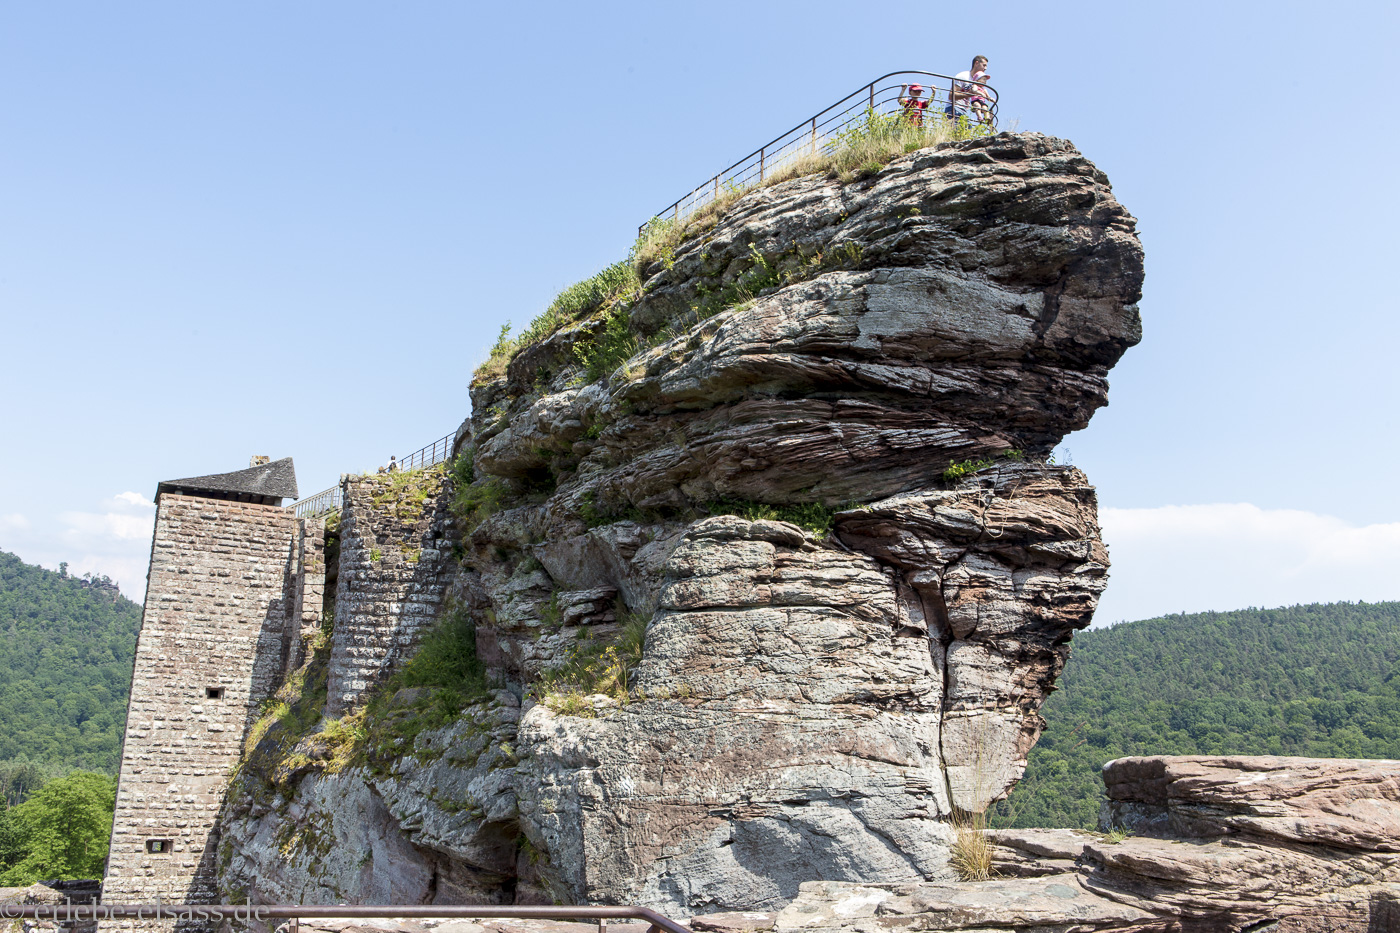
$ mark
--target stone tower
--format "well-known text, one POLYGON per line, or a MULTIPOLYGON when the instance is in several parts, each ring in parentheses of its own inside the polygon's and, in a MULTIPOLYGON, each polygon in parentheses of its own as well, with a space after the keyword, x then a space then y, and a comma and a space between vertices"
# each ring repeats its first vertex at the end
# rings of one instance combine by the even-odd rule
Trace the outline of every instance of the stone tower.
POLYGON ((242 740, 260 705, 278 686, 288 652, 301 631, 303 598, 314 600, 319 615, 320 588, 306 585, 304 529, 292 510, 281 508, 283 499, 298 496, 292 459, 254 458, 254 466, 233 472, 160 482, 152 552, 128 711, 109 860, 103 894, 106 903, 208 903, 216 901, 216 824, 230 770, 239 758, 242 740))

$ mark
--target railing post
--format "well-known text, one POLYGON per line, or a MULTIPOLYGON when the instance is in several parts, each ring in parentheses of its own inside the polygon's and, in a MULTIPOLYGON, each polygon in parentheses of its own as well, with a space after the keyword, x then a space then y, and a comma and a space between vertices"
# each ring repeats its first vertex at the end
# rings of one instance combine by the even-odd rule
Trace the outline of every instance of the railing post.
POLYGON ((873 111, 875 100, 875 84, 872 82, 869 89, 869 108, 873 111))
POLYGON ((764 178, 765 162, 765 153, 766 147, 760 149, 760 162, 759 166, 760 172, 759 177, 759 181, 762 182, 764 178))
POLYGON ((815 115, 811 122, 811 141, 813 154, 816 150, 817 132, 817 119, 815 115))

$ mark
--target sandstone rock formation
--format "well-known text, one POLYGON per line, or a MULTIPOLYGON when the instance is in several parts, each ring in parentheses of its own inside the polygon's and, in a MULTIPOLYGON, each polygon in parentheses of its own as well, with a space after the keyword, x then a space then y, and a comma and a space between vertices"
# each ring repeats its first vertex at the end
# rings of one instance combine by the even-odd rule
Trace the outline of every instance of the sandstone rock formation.
POLYGON ((1092 488, 1079 470, 1043 462, 1053 447, 1107 401, 1107 371, 1138 338, 1142 256, 1131 218, 1113 198, 1105 177, 1067 142, 1032 134, 1006 134, 911 153, 855 183, 813 175, 754 191, 643 270, 641 293, 568 323, 515 355, 500 376, 477 381, 463 442, 475 465, 443 487, 462 519, 459 564, 447 604, 475 621, 476 651, 499 690, 460 718, 339 770, 313 764, 240 786, 225 817, 224 886, 260 898, 634 902, 675 912, 782 907, 811 879, 915 883, 946 876, 950 818, 999 797, 1019 776, 1041 726, 1037 710, 1066 660, 1071 633, 1088 624, 1107 575, 1092 488), (613 671, 598 693, 565 689, 585 662, 613 671), (288 821, 319 827, 316 845, 289 842, 288 821))
POLYGON ((1108 763, 1103 771, 1109 799, 1102 826, 1133 832, 1125 838, 1061 830, 995 831, 997 870, 1011 878, 982 883, 927 882, 901 885, 813 882, 774 920, 777 931, 886 930, 892 926, 928 930, 1003 929, 1026 933, 1072 930, 1123 933, 1241 933, 1389 933, 1400 929, 1400 761, 1243 757, 1131 757, 1108 763))

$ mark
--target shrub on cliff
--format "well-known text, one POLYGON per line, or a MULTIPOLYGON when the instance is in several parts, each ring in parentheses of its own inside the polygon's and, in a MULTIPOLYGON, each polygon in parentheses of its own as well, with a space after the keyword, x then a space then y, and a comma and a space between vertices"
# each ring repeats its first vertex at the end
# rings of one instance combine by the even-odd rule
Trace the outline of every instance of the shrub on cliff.
POLYGON ((491 689, 485 666, 477 656, 475 622, 469 611, 459 606, 449 606, 436 623, 424 633, 418 647, 407 663, 374 692, 366 706, 364 715, 369 745, 391 755, 411 749, 418 733, 450 724, 468 705, 488 697, 491 689))

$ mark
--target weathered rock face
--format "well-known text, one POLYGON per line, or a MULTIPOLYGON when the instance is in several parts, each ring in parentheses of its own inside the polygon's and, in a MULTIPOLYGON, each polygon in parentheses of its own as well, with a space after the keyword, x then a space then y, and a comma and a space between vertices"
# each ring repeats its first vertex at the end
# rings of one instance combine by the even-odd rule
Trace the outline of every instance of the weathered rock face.
MULTIPOLYGON (((1015 782, 1042 724, 1036 712, 1066 659, 1071 632, 1088 624, 1107 574, 1092 488, 1079 470, 1041 462, 1054 445, 1106 402, 1106 372, 1138 337, 1142 257, 1130 217, 1112 197, 1105 178, 1068 143, 1031 134, 1007 135, 904 155, 872 178, 850 184, 810 176, 747 194, 712 227, 646 270, 644 292, 630 306, 566 326, 515 356, 502 378, 473 387, 474 473, 463 564, 446 598, 475 619, 477 655, 520 703, 493 700, 493 754, 453 754, 477 740, 449 729, 423 733, 387 777, 354 767, 335 776, 343 802, 367 789, 419 861, 457 883, 427 884, 412 897, 631 902, 676 912, 782 906, 812 878, 907 882, 946 876, 950 816, 983 807, 1015 782), (645 624, 640 661, 622 659, 626 687, 560 702, 547 684, 585 645, 621 644, 645 624), (604 380, 588 381, 578 361, 624 321, 639 349, 604 380), (446 786, 468 795, 448 806, 436 793, 446 786)), ((282 790, 277 806, 231 818, 241 849, 226 877, 259 895, 363 901, 384 887, 339 866, 332 883, 312 885, 262 843, 289 805, 327 813, 327 776, 282 790)), ((348 814, 330 821, 336 845, 360 846, 348 814)))
POLYGON ((1104 766, 1110 800, 1103 824, 1135 833, 1122 839, 1064 830, 995 831, 997 870, 1017 877, 979 883, 858 884, 831 882, 804 883, 800 896, 775 919, 777 931, 922 929, 927 930, 1001 929, 1027 933, 1073 930, 1124 933, 1379 933, 1400 930, 1400 762, 1258 757, 1154 757, 1121 759, 1104 766))
POLYGON ((763 267, 791 283, 698 323, 627 362, 607 384, 564 389, 572 347, 598 330, 592 321, 564 330, 512 361, 506 379, 477 389, 472 396, 479 470, 517 478, 549 467, 555 454, 569 452, 601 503, 623 502, 645 509, 728 495, 773 502, 871 500, 934 482, 951 462, 1018 449, 1040 457, 1106 402, 1106 372, 1141 335, 1136 306, 1142 283, 1142 255, 1131 218, 1112 197, 1105 177, 1068 143, 1034 135, 1003 134, 993 139, 945 146, 899 158, 872 180, 850 185, 810 176, 743 197, 713 230, 680 246, 669 269, 657 263, 630 317, 645 334, 694 319, 696 307, 763 267), (562 391, 530 392, 537 381, 550 378, 562 391), (597 440, 586 429, 606 425, 597 440))

